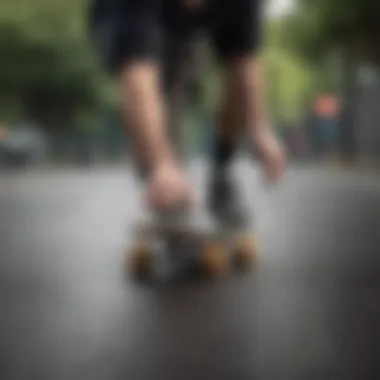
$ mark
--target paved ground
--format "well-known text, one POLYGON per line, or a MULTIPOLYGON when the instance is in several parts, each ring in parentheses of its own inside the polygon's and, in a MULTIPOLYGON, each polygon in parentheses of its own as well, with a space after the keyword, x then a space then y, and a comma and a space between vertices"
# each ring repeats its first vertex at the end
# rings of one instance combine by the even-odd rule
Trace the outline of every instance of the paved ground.
MULTIPOLYGON (((111 380, 116 379, 145 380, 260 379, 277 380, 379 379, 380 301, 380 179, 370 174, 339 173, 321 169, 293 168, 280 189, 269 191, 259 185, 257 172, 251 173, 244 162, 237 169, 249 207, 256 210, 262 246, 262 262, 256 273, 214 284, 195 283, 158 290, 142 288, 124 280, 122 266, 125 248, 130 244, 129 227, 139 211, 137 191, 130 172, 107 169, 90 171, 30 172, 26 174, 2 175, 0 181, 0 379, 5 380, 111 380)), ((195 163, 192 174, 199 189, 204 187, 204 166, 195 163)))

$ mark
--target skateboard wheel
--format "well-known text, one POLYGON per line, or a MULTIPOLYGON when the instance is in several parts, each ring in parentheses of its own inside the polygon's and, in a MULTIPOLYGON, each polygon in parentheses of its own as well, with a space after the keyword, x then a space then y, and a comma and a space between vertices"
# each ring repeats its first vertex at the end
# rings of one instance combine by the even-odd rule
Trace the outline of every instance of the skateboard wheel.
POLYGON ((152 253, 150 248, 146 245, 137 245, 131 249, 131 254, 129 264, 129 269, 132 276, 136 278, 144 278, 148 277, 151 271, 152 265, 152 253))
POLYGON ((234 260, 235 265, 239 268, 243 269, 254 265, 258 257, 258 249, 257 242, 249 236, 242 236, 237 239, 233 254, 234 260))
POLYGON ((205 275, 210 278, 217 278, 222 276, 226 274, 228 270, 229 264, 228 258, 224 251, 223 247, 217 244, 210 243, 204 245, 201 252, 200 259, 200 266, 201 272, 205 275))

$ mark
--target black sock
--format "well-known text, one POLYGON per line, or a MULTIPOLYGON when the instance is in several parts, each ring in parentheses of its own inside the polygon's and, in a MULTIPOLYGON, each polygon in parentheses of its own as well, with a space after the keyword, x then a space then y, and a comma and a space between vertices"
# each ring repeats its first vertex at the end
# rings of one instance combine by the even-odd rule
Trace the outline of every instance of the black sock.
POLYGON ((226 141, 219 138, 216 138, 214 145, 213 156, 213 160, 214 168, 218 170, 226 170, 231 162, 235 151, 235 144, 230 141, 226 141))

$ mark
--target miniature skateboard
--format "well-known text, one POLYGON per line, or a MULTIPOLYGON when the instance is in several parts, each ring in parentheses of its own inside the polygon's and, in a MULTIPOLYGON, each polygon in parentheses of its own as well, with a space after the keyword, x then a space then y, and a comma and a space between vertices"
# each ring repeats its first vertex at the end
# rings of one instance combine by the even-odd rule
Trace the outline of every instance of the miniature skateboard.
POLYGON ((241 228, 216 225, 202 225, 198 223, 193 224, 178 220, 173 222, 149 221, 138 224, 135 229, 135 241, 129 252, 127 263, 128 271, 134 278, 142 280, 150 278, 165 277, 187 273, 197 274, 210 279, 215 279, 226 276, 233 267, 242 270, 252 267, 258 261, 258 244, 251 232, 241 228))

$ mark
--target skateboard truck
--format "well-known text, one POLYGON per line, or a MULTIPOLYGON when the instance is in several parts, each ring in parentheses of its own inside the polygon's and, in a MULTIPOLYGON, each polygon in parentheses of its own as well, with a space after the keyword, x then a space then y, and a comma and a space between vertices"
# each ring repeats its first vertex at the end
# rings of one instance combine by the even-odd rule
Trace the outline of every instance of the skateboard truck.
POLYGON ((137 225, 135 231, 135 241, 129 252, 127 264, 128 271, 133 277, 141 280, 158 277, 170 277, 188 272, 193 272, 210 279, 217 279, 227 275, 232 266, 242 270, 246 269, 255 264, 258 258, 258 246, 252 234, 239 227, 230 227, 217 226, 204 216, 195 217, 187 213, 179 215, 144 222, 137 225), (163 267, 167 268, 160 271, 163 267))

